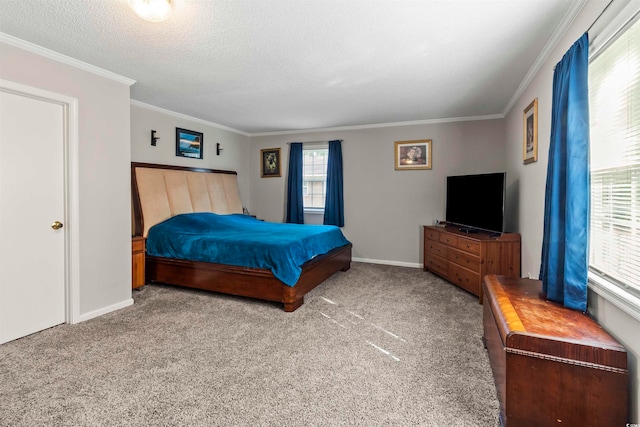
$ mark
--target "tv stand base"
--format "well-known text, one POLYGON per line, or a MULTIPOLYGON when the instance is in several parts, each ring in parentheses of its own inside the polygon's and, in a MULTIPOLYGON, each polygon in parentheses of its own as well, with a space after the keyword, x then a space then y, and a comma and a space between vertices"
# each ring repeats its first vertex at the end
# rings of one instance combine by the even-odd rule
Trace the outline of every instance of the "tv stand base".
POLYGON ((468 234, 475 234, 480 232, 480 230, 475 228, 469 227, 460 227, 458 230, 461 232, 468 234))

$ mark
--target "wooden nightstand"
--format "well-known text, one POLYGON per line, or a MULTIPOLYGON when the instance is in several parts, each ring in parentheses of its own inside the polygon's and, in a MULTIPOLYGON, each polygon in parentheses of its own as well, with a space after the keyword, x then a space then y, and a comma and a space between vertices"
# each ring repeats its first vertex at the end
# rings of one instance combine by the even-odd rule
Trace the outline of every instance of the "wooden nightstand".
POLYGON ((141 236, 134 236, 132 239, 132 289, 136 289, 145 285, 145 238, 141 236))

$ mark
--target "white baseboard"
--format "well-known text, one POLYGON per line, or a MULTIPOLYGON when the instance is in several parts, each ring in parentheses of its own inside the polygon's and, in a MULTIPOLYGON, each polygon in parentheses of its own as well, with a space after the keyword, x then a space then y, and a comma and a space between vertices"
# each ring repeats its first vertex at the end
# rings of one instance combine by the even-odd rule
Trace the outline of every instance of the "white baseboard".
POLYGON ((128 306, 133 305, 134 301, 133 298, 130 298, 115 304, 105 307, 86 313, 80 315, 76 323, 84 322, 91 319, 108 313, 114 311, 124 308, 128 306))
POLYGON ((423 268, 423 265, 419 263, 411 263, 398 261, 380 260, 360 258, 352 258, 352 261, 357 262, 376 264, 388 265, 415 268, 423 268))
MULTIPOLYGON (((134 301, 132 297, 121 302, 86 313, 80 315, 76 323, 83 322, 108 313, 114 311, 133 305, 134 301)), ((423 268, 422 264, 418 263, 412 263, 396 261, 382 260, 359 258, 352 258, 352 261, 357 262, 397 266, 415 268, 423 268)))

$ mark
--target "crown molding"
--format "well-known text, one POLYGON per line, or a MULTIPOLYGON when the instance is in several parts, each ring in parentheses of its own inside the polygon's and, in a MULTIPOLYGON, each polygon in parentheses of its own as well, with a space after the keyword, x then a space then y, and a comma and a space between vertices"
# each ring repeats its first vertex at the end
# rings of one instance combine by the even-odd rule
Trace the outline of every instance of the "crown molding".
POLYGON ((30 52, 83 70, 130 86, 134 84, 136 81, 104 69, 92 65, 51 50, 4 33, 0 32, 0 42, 17 47, 30 52))
POLYGON ((368 129, 391 127, 446 123, 470 121, 489 120, 504 119, 503 115, 499 114, 450 118, 411 121, 387 123, 364 125, 347 126, 326 128, 319 128, 268 132, 250 133, 205 120, 166 109, 142 102, 137 100, 131 99, 130 101, 131 105, 155 111, 172 116, 225 130, 249 137, 313 133, 329 131, 338 131, 368 129))
POLYGON ((474 116, 461 117, 421 120, 413 121, 395 122, 375 124, 320 128, 294 130, 252 133, 248 135, 252 137, 262 136, 285 135, 296 134, 313 133, 329 131, 337 131, 356 130, 380 128, 390 127, 411 126, 430 124, 434 124, 458 122, 472 121, 489 120, 503 119, 506 117, 501 114, 494 114, 490 115, 474 116))
POLYGON ((556 29, 536 60, 509 101, 503 112, 503 116, 506 117, 522 95, 539 71, 561 39, 582 9, 587 4, 588 0, 583 0, 574 3, 564 16, 563 19, 556 29))
POLYGON ((202 124, 246 136, 250 137, 252 134, 236 129, 212 122, 201 119, 191 116, 169 110, 149 104, 136 100, 132 99, 130 101, 131 105, 151 110, 172 116, 178 118, 202 124))

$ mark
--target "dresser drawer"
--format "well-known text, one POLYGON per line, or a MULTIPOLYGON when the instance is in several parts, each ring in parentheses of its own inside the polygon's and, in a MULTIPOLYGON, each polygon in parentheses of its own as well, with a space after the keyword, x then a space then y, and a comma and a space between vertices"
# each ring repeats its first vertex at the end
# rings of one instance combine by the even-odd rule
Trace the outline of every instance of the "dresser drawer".
POLYGON ((455 235, 449 234, 441 233, 440 240, 440 242, 448 246, 455 247, 457 246, 458 239, 455 235))
POLYGON ((132 251, 133 253, 140 252, 144 252, 145 246, 145 242, 144 238, 139 237, 136 237, 132 238, 132 251))
POLYGON ((481 254, 480 253, 481 242, 463 238, 459 238, 457 242, 457 248, 463 251, 477 255, 481 254))
POLYGON ((436 255, 431 254, 425 257, 425 268, 431 271, 439 274, 443 276, 448 276, 449 262, 445 259, 436 255))
POLYGON ((145 238, 137 236, 132 238, 132 288, 139 288, 145 284, 145 238))
POLYGON ((453 263, 449 263, 449 279, 457 285, 478 296, 480 292, 480 279, 479 274, 453 263))
POLYGON ((468 269, 475 271, 479 271, 480 267, 480 258, 467 252, 465 252, 455 249, 450 248, 448 251, 448 260, 454 263, 462 266, 468 269))
POLYGON ((424 236, 425 240, 439 241, 441 233, 438 231, 431 229, 429 229, 425 227, 424 236))
POLYGON ((426 241, 425 244, 426 245, 424 249, 427 256, 430 254, 434 254, 439 256, 445 259, 447 259, 447 248, 445 245, 432 241, 426 241))

